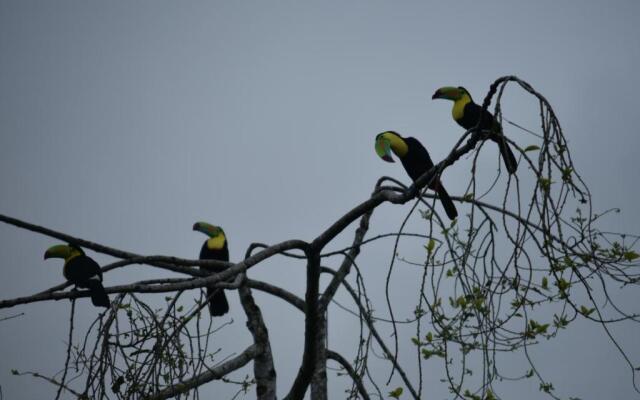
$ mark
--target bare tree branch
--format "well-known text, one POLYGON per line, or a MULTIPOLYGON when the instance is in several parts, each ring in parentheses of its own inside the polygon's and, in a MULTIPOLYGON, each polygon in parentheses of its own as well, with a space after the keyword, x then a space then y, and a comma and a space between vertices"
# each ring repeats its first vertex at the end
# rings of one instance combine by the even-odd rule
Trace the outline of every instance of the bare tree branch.
POLYGON ((181 383, 171 386, 146 398, 148 400, 161 400, 170 398, 189 391, 213 380, 220 379, 230 372, 239 369, 259 355, 260 351, 256 345, 252 344, 240 354, 232 359, 214 368, 209 369, 201 374, 181 383))
POLYGON ((347 372, 351 378, 355 383, 362 399, 366 400, 370 399, 370 398, 362 381, 353 368, 349 362, 342 356, 340 354, 330 350, 327 350, 327 358, 331 359, 339 363, 347 372))

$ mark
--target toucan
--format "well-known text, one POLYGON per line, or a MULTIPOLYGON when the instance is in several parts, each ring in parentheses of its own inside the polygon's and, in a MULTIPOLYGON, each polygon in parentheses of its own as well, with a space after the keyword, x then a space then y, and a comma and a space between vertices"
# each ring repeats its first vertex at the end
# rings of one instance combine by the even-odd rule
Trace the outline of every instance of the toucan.
POLYGON ((489 138, 498 144, 503 159, 507 170, 511 174, 515 173, 517 169, 517 160, 504 137, 501 126, 491 113, 481 107, 473 101, 468 91, 462 87, 441 87, 433 94, 432 99, 448 99, 454 102, 452 110, 452 114, 453 118, 459 125, 468 130, 474 128, 477 124, 482 114, 482 120, 479 129, 490 131, 489 138))
POLYGON ((64 258, 63 276, 69 281, 78 287, 90 289, 89 290, 93 306, 110 307, 110 301, 102 284, 102 273, 99 265, 91 258, 85 255, 82 249, 74 245, 55 245, 47 249, 44 255, 44 259, 55 258, 64 258))
MULTIPOLYGON (((199 255, 200 260, 212 260, 229 261, 228 245, 225 233, 221 227, 216 226, 203 222, 196 222, 193 226, 193 230, 201 232, 205 234, 209 237, 203 244, 199 255)), ((212 286, 207 287, 207 296, 209 299, 209 311, 212 316, 221 316, 225 314, 229 311, 229 305, 223 289, 212 286)), ((222 267, 201 267, 201 269, 216 273, 221 272, 226 268, 222 267)))
MULTIPOLYGON (((434 164, 430 157, 428 152, 424 146, 416 139, 412 137, 408 137, 404 138, 396 132, 392 131, 387 131, 376 135, 375 146, 376 153, 385 161, 390 162, 394 162, 390 152, 392 152, 400 159, 404 168, 413 181, 417 180, 420 176, 432 168, 434 164)), ((453 221, 458 215, 456 208, 450 197, 438 178, 434 178, 431 182, 428 187, 437 192, 448 217, 453 221)))

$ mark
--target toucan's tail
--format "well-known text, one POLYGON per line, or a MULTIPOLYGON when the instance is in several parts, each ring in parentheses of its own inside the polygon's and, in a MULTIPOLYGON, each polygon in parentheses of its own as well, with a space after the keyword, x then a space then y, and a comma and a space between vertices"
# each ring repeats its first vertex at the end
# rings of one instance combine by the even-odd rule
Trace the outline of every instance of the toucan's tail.
POLYGON ((209 309, 211 316, 221 316, 225 314, 229 311, 229 306, 224 290, 220 288, 208 287, 207 290, 207 296, 209 299, 209 309))
POLYGON ((107 309, 110 305, 110 301, 108 296, 106 293, 104 288, 99 280, 91 279, 87 282, 87 286, 90 292, 92 302, 94 306, 106 307, 107 309))
POLYGON ((517 169, 517 160, 508 143, 501 134, 496 136, 492 139, 499 145, 501 155, 505 164, 507 170, 510 174, 514 174, 517 169))
POLYGON ((452 200, 445 189, 441 183, 439 183, 437 190, 438 195, 448 217, 453 221, 458 215, 457 210, 452 200))

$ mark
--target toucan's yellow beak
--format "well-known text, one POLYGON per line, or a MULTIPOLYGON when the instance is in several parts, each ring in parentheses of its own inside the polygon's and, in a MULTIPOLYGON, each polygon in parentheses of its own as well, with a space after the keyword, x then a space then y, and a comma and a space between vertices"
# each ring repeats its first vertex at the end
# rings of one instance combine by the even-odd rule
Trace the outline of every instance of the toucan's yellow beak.
POLYGON ((206 222, 200 221, 194 224, 192 228, 194 231, 198 231, 203 233, 211 237, 214 237, 220 229, 219 227, 210 224, 206 222))
POLYGON ((394 162, 394 161, 391 155, 391 148, 389 139, 381 136, 376 139, 375 146, 375 150, 379 157, 388 162, 394 162))
POLYGON ((443 98, 443 94, 439 88, 434 94, 433 93, 432 99, 436 99, 443 98))
POLYGON ((454 100, 454 101, 460 98, 461 94, 459 88, 446 86, 448 87, 442 87, 440 88, 433 94, 432 99, 443 99, 454 100))
POLYGON ((71 246, 59 244, 61 245, 56 245, 49 247, 46 251, 44 255, 44 259, 55 258, 62 258, 64 259, 70 255, 72 251, 71 246))

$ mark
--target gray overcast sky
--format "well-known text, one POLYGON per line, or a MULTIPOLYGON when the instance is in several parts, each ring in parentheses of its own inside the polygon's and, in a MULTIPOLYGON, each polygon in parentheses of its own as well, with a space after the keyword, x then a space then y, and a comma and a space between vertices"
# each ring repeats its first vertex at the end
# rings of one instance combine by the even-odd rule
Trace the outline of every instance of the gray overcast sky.
MULTIPOLYGON (((408 180, 399 166, 382 163, 373 152, 373 136, 389 128, 421 139, 436 160, 441 160, 462 132, 451 121, 449 104, 430 101, 434 89, 446 85, 464 85, 479 101, 495 78, 510 73, 527 80, 552 103, 573 149, 574 161, 593 192, 596 210, 619 206, 624 211, 606 220, 610 230, 638 233, 637 135, 640 2, 539 1, 516 5, 512 2, 311 2, 17 1, 0 1, 0 212, 108 245, 141 253, 195 257, 204 237, 190 231, 193 221, 205 220, 224 226, 230 239, 231 258, 238 260, 252 241, 272 243, 289 238, 310 239, 369 194, 377 178, 385 174, 408 180)), ((21 311, 26 316, 0 323, 0 383, 5 399, 45 398, 53 388, 33 379, 10 376, 10 368, 54 373, 63 365, 69 302, 55 302, 1 311, 0 318, 21 311)), ((630 374, 600 328, 582 323, 536 352, 560 394, 592 399, 638 397, 631 385, 630 374)), ((32 293, 62 281, 60 263, 42 261, 43 250, 56 241, 0 224, 0 292, 5 299, 32 293)), ((303 320, 281 302, 258 296, 274 340, 280 395, 286 392, 300 360, 303 320)), ((303 277, 301 265, 273 262, 252 270, 251 275, 302 293, 303 277)), ((536 129, 537 105, 512 86, 502 100, 506 118, 536 129)), ((382 287, 390 243, 363 254, 362 266, 372 290, 382 287)), ((216 337, 217 346, 237 352, 249 341, 235 295, 231 298, 235 323, 216 337)), ((332 335, 329 340, 345 349, 358 330, 350 317, 337 309, 331 317, 332 335)), ((395 230, 409 207, 383 207, 373 220, 371 234, 395 230)), ((445 176, 450 194, 463 193, 470 163, 468 159, 449 169, 445 176)), ((108 285, 167 274, 140 267, 105 276, 108 285)), ((505 386, 504 398, 538 399, 537 382, 505 386)), ((638 360, 638 327, 624 326, 623 343, 638 360)), ((449 397, 438 381, 443 371, 429 371, 435 398, 449 397)), ((96 311, 85 302, 79 306, 79 325, 90 323, 96 311)), ((213 382, 202 391, 230 397, 231 390, 213 382)), ((342 398, 343 380, 331 381, 332 398, 342 398)), ((524 146, 532 137, 511 129, 510 137, 524 146)), ((378 310, 384 310, 384 297, 377 296, 378 310)), ((110 259, 93 254, 102 265, 110 259)), ((638 305, 636 294, 627 300, 638 305)))

